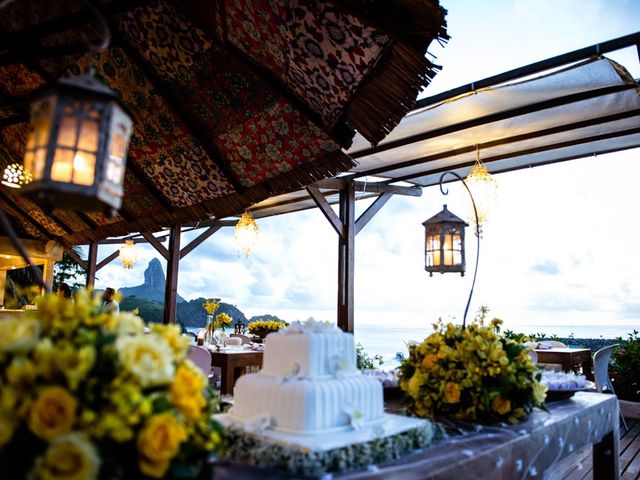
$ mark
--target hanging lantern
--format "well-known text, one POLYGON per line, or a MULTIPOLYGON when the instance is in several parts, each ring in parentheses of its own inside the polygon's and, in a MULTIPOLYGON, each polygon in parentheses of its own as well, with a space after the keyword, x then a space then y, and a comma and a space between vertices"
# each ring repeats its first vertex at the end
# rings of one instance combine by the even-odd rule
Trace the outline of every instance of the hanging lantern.
POLYGON ((235 227, 235 237, 239 252, 243 255, 245 259, 249 256, 258 238, 258 227, 255 221, 249 212, 245 210, 235 227))
MULTIPOLYGON (((472 194, 476 204, 478 224, 477 231, 482 233, 482 226, 488 219, 497 202, 497 182, 489 172, 486 166, 481 162, 479 152, 479 147, 476 151, 477 155, 476 161, 465 181, 466 185, 472 194)), ((471 210, 468 214, 469 222, 475 226, 475 213, 471 210)))
POLYGON ((467 223, 447 209, 445 204, 441 212, 422 223, 425 228, 425 269, 432 277, 434 272, 446 273, 453 272, 459 272, 464 277, 465 267, 464 234, 467 223))
POLYGON ((138 257, 138 253, 137 248, 132 240, 127 239, 124 244, 120 249, 119 256, 122 262, 123 268, 127 269, 131 269, 137 261, 138 257))
POLYGON ((48 211, 57 208, 94 211, 99 210, 109 215, 114 215, 121 205, 128 144, 132 129, 132 120, 113 92, 94 78, 92 71, 82 75, 58 81, 53 90, 32 104, 30 130, 25 151, 24 167, 33 174, 33 181, 22 190, 25 195, 48 211))
POLYGON ((33 178, 30 171, 26 170, 23 166, 18 163, 14 163, 7 166, 4 171, 2 183, 4 185, 13 188, 20 188, 25 185, 31 182, 33 178))

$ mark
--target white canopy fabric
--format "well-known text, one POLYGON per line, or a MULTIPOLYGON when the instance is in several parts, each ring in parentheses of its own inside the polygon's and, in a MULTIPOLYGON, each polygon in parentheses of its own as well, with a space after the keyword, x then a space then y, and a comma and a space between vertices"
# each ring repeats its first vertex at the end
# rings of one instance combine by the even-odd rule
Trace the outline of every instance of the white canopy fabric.
MULTIPOLYGON (((438 184, 441 174, 452 170, 464 178, 475 162, 477 147, 482 161, 492 173, 502 172, 622 150, 640 146, 640 86, 622 65, 604 57, 597 57, 557 70, 492 86, 449 98, 411 113, 379 144, 372 148, 362 136, 357 136, 348 152, 359 164, 342 178, 357 178, 372 185, 377 182, 395 185, 414 185, 422 187, 438 184)), ((251 208, 257 218, 314 208, 315 204, 306 191, 302 190, 269 198, 251 208)), ((322 190, 330 204, 338 201, 337 192, 322 190)), ((371 196, 358 194, 357 199, 371 196)))
POLYGON ((604 57, 580 63, 545 75, 474 91, 410 113, 387 138, 376 147, 370 147, 362 137, 358 137, 348 152, 359 164, 351 170, 351 177, 374 175, 393 181, 406 181, 422 187, 437 184, 443 171, 454 171, 464 177, 475 162, 477 145, 482 160, 490 171, 494 173, 626 149, 640 146, 640 87, 623 67, 604 57))

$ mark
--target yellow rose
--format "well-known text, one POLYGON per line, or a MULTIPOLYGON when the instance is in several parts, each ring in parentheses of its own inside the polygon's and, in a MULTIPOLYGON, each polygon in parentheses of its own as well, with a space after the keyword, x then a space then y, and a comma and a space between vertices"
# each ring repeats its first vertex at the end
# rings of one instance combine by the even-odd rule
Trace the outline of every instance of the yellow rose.
POLYGON ((50 440, 58 436, 71 430, 76 418, 75 414, 77 403, 76 399, 63 388, 58 386, 51 386, 41 390, 38 396, 31 406, 28 422, 31 430, 39 437, 46 440, 50 440))
POLYGON ((37 370, 39 374, 45 377, 45 379, 49 379, 54 376, 55 368, 55 361, 57 352, 50 338, 45 338, 36 345, 34 352, 34 358, 37 370))
POLYGON ((36 370, 34 364, 26 358, 22 357, 14 357, 6 370, 7 379, 8 379, 10 383, 17 385, 28 385, 34 381, 36 374, 36 370))
POLYGON ((186 358, 189 344, 191 339, 188 335, 183 335, 180 326, 173 324, 175 325, 152 325, 151 329, 153 334, 156 334, 162 337, 167 342, 171 349, 175 360, 177 361, 181 361, 186 358))
POLYGON ((57 370, 64 374, 67 379, 70 389, 75 390, 80 382, 85 378, 94 365, 96 356, 96 351, 94 346, 90 345, 86 345, 78 349, 69 343, 63 342, 58 345, 55 358, 55 363, 57 370))
POLYGON ((434 354, 429 354, 424 357, 424 358, 422 362, 422 365, 425 369, 430 370, 438 359, 438 356, 434 354))
POLYGON ((445 403, 449 403, 454 404, 459 402, 461 393, 459 386, 455 383, 449 382, 445 385, 444 394, 444 399, 445 403))
POLYGON ((498 396, 493 399, 492 404, 492 410, 500 415, 503 415, 511 411, 511 404, 509 400, 505 399, 498 395, 498 396))
POLYGON ((112 315, 112 319, 108 322, 108 330, 115 333, 119 336, 126 335, 136 335, 144 333, 144 322, 139 317, 132 313, 124 312, 116 315, 112 315))
POLYGON ((545 402, 546 394, 548 388, 540 382, 536 381, 533 384, 533 394, 536 404, 541 405, 545 402))
POLYGON ((44 455, 37 460, 34 467, 35 477, 44 480, 88 480, 97 478, 100 465, 100 458, 94 446, 85 436, 75 433, 60 436, 53 440, 44 455))
POLYGON ((13 436, 15 428, 15 422, 11 419, 4 416, 0 416, 0 447, 1 447, 9 442, 13 436))
POLYGON ((143 388, 148 387, 168 384, 172 381, 175 371, 172 352, 170 347, 164 338, 152 333, 153 334, 124 337, 119 338, 116 342, 116 347, 122 364, 125 370, 138 380, 143 388))
POLYGON ((138 452, 140 453, 139 466, 142 472, 155 478, 160 478, 165 474, 171 460, 178 452, 181 444, 187 437, 186 431, 181 423, 171 413, 162 413, 152 417, 147 423, 138 436, 137 445, 138 452))
POLYGON ((39 332, 39 325, 37 320, 32 318, 12 317, 0 319, 0 354, 5 353, 22 353, 30 351, 36 345, 39 332))
POLYGON ((188 418, 192 420, 197 418, 205 405, 206 401, 202 393, 207 381, 202 372, 191 362, 187 359, 178 369, 174 381, 170 387, 171 403, 188 418))

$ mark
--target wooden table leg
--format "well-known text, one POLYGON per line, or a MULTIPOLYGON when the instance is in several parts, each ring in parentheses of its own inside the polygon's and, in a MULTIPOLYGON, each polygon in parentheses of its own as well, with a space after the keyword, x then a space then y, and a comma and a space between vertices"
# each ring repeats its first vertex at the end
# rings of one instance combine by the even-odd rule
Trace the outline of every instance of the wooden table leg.
POLYGON ((222 371, 221 394, 232 394, 235 380, 234 374, 235 368, 231 365, 228 364, 223 367, 222 371))
POLYGON ((619 465, 619 440, 617 432, 612 431, 605 435, 603 439, 598 443, 594 444, 593 449, 593 480, 618 480, 620 476, 619 465))

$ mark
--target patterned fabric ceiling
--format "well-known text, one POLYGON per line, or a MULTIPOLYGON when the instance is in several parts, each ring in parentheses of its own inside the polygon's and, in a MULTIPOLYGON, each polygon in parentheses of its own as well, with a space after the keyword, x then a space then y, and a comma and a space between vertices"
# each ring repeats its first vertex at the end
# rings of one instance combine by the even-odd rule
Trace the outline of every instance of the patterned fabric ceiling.
POLYGON ((98 79, 115 91, 132 113, 135 124, 128 157, 123 207, 113 219, 100 214, 57 210, 49 215, 8 187, 0 186, 0 206, 10 215, 17 230, 25 238, 57 238, 68 244, 81 244, 138 231, 154 231, 166 226, 237 214, 250 205, 276 194, 288 192, 353 167, 353 162, 341 149, 349 147, 356 130, 373 145, 383 139, 413 106, 419 90, 428 84, 438 68, 424 57, 431 40, 445 40, 444 13, 435 0, 257 0, 179 1, 107 0, 97 3, 111 30, 111 48, 87 54, 87 40, 96 41, 101 29, 97 17, 78 1, 26 0, 8 3, 0 12, 0 168, 20 160, 24 150, 30 98, 60 77, 75 75, 92 66, 98 79))

